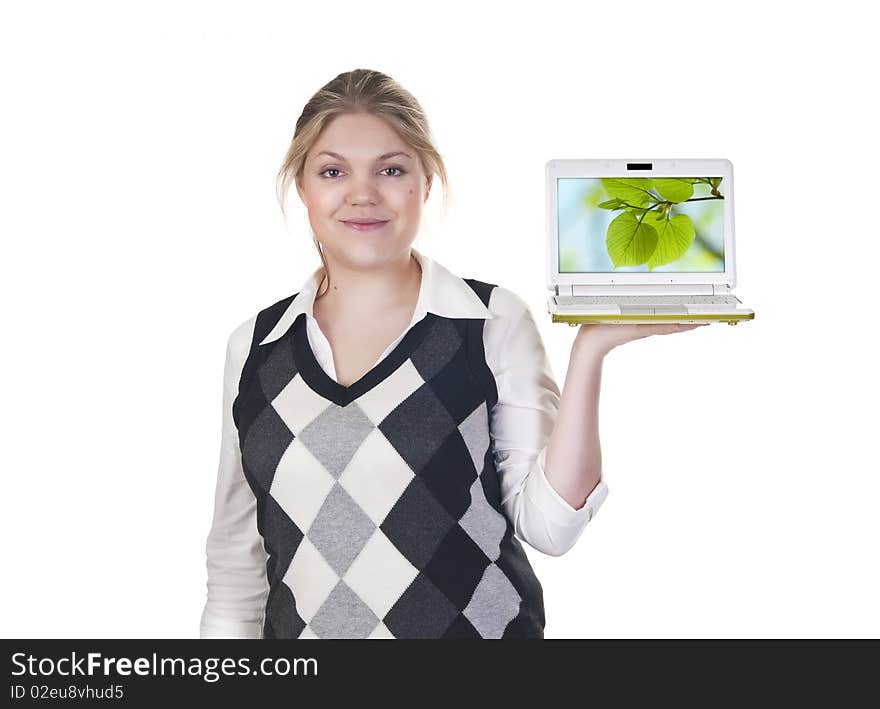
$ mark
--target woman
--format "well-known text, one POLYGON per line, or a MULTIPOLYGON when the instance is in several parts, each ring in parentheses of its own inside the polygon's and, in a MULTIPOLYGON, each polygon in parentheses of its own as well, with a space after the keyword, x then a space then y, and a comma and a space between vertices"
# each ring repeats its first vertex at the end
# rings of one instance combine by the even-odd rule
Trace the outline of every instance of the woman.
POLYGON ((226 356, 222 451, 216 490, 214 518, 207 545, 208 597, 201 621, 201 637, 302 638, 543 638, 543 590, 518 539, 547 554, 561 555, 571 548, 608 493, 601 472, 597 415, 602 358, 611 348, 635 338, 690 329, 680 325, 592 325, 579 327, 561 400, 537 328, 526 303, 509 289, 473 279, 461 279, 413 247, 435 172, 446 187, 446 173, 419 103, 395 81, 377 71, 358 70, 340 75, 317 92, 304 108, 279 176, 281 205, 291 181, 306 207, 322 264, 296 293, 258 312, 231 333, 226 356))

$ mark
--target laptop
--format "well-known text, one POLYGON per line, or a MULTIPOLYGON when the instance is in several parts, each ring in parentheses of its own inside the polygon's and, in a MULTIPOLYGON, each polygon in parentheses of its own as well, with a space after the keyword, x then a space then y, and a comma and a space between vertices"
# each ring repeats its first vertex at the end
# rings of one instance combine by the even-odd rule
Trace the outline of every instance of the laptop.
POLYGON ((602 159, 554 159, 546 162, 547 210, 547 261, 548 309, 553 321, 574 325, 590 322, 627 323, 675 323, 726 322, 733 325, 755 316, 734 293, 736 268, 734 233, 732 162, 725 159, 671 159, 649 160, 602 159))

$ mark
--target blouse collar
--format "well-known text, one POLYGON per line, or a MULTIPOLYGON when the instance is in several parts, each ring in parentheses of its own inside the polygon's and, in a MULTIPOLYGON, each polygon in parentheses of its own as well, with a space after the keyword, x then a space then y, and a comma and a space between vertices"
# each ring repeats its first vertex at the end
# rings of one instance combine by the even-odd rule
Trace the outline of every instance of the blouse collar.
MULTIPOLYGON (((473 318, 490 319, 494 317, 469 285, 461 278, 451 272, 443 266, 415 248, 410 249, 422 268, 419 293, 411 324, 417 323, 429 312, 446 318, 473 318)), ((322 264, 308 278, 274 327, 259 344, 264 345, 277 339, 286 333, 300 314, 305 313, 310 317, 314 317, 313 308, 318 289, 323 279, 324 271, 322 264)))

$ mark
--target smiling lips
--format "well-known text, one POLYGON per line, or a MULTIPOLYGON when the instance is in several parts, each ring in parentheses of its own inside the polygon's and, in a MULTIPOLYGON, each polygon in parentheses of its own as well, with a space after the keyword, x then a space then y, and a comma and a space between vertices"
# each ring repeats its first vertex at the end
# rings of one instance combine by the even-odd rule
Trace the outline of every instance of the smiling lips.
POLYGON ((375 220, 372 219, 368 220, 346 220, 342 222, 349 227, 359 231, 370 231, 382 228, 390 220, 375 220))

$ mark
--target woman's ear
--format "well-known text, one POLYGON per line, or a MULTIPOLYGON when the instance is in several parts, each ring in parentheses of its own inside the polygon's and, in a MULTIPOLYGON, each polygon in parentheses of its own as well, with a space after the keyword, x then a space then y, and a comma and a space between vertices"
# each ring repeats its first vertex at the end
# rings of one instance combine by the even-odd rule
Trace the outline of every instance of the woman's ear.
POLYGON ((433 179, 433 174, 428 176, 427 176, 426 180, 425 201, 428 199, 433 179))
POLYGON ((295 180, 296 189, 300 199, 306 207, 307 205, 301 181, 301 178, 297 177, 295 180))

